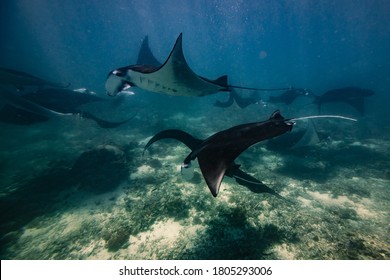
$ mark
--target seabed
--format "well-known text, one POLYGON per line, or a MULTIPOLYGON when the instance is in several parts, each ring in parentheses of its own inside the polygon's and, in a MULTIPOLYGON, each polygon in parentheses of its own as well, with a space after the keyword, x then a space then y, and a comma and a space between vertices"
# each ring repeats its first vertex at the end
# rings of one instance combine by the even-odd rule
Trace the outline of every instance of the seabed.
MULTIPOLYGON (((334 123, 322 126, 325 133, 332 130, 333 139, 327 139, 311 147, 276 150, 266 143, 261 143, 245 151, 237 160, 245 171, 262 181, 291 202, 287 202, 268 194, 254 194, 228 177, 224 179, 218 197, 213 199, 197 167, 192 178, 182 177, 179 166, 190 150, 178 142, 167 140, 157 142, 142 156, 143 148, 150 136, 159 131, 152 128, 147 131, 140 129, 147 121, 138 116, 125 127, 111 130, 99 129, 87 120, 71 119, 60 123, 40 124, 26 128, 2 125, 0 180, 2 188, 0 196, 1 238, 1 259, 284 259, 390 259, 390 203, 390 172, 389 167, 390 147, 389 140, 343 136, 343 128, 334 133, 334 123)), ((166 120, 187 131, 191 122, 192 133, 199 137, 206 137, 216 131, 231 126, 228 122, 207 123, 204 118, 187 118, 179 113, 166 120)))

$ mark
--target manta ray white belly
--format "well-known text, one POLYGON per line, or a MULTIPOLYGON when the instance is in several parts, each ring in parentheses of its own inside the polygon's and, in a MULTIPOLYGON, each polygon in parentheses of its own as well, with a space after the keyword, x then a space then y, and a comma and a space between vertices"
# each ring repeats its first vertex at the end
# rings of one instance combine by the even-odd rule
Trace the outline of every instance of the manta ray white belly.
POLYGON ((167 73, 170 69, 164 69, 153 73, 147 73, 147 74, 131 70, 127 70, 126 80, 140 88, 148 91, 177 96, 202 96, 212 94, 222 90, 224 87, 206 81, 195 75, 188 75, 185 71, 174 75, 172 73, 167 73))

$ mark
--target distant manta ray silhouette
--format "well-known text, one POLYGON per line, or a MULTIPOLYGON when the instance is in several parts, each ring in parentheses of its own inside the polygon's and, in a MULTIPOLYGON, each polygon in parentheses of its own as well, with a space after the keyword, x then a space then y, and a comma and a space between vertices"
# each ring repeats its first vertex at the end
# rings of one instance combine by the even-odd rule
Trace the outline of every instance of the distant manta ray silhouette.
POLYGON ((356 87, 343 87, 345 88, 340 88, 327 91, 322 96, 317 96, 314 102, 318 104, 318 109, 320 113, 321 107, 323 103, 332 103, 341 102, 346 103, 353 107, 362 115, 364 115, 364 102, 367 97, 374 95, 374 91, 368 89, 364 89, 356 87))
POLYGON ((155 59, 150 50, 147 43, 143 42, 138 58, 137 64, 116 69, 109 73, 105 85, 107 94, 111 96, 115 96, 120 92, 128 89, 134 86, 141 88, 148 91, 176 96, 203 96, 213 94, 222 91, 229 92, 232 88, 236 88, 254 90, 271 90, 267 89, 254 88, 229 85, 227 75, 224 75, 214 80, 197 75, 188 65, 184 56, 182 48, 182 33, 180 33, 172 50, 166 61, 162 65, 155 59), (150 57, 141 61, 140 58, 144 58, 148 56, 150 57))
POLYGON ((214 197, 218 195, 221 183, 225 175, 235 178, 238 183, 245 186, 256 192, 266 192, 281 197, 274 191, 256 179, 242 171, 234 161, 241 153, 251 146, 261 141, 276 137, 292 130, 295 120, 324 117, 336 117, 356 121, 355 119, 339 116, 313 116, 298 118, 286 119, 281 115, 279 110, 276 110, 267 121, 251 123, 236 126, 223 131, 218 132, 204 140, 200 140, 185 132, 180 130, 165 130, 158 133, 149 140, 144 149, 144 152, 156 141, 167 138, 172 138, 180 141, 189 147, 192 151, 185 159, 181 168, 188 168, 192 160, 198 159, 200 169, 208 187, 214 197))
POLYGON ((302 88, 296 88, 292 87, 284 92, 278 96, 270 96, 268 102, 273 103, 283 103, 287 105, 289 105, 294 102, 295 99, 302 96, 314 96, 311 90, 302 88))
POLYGON ((4 88, 0 87, 0 100, 4 100, 6 103, 2 109, 0 106, 0 122, 21 125, 30 125, 34 123, 48 121, 48 120, 77 114, 84 118, 94 120, 101 128, 115 128, 127 122, 132 118, 118 122, 107 121, 99 118, 90 113, 78 108, 80 106, 88 103, 106 101, 106 99, 102 99, 87 91, 85 92, 80 92, 76 90, 60 89, 57 88, 43 89, 36 92, 28 93, 21 95, 4 88))
POLYGON ((24 86, 45 86, 65 88, 69 86, 71 84, 66 84, 57 83, 49 81, 43 79, 29 74, 21 71, 5 68, 0 68, 0 84, 8 84, 13 85, 19 90, 23 89, 24 86))
POLYGON ((217 100, 214 104, 214 106, 225 108, 232 106, 235 102, 240 108, 245 108, 252 104, 256 104, 259 103, 260 99, 259 98, 255 98, 255 94, 251 94, 253 95, 249 97, 243 97, 239 95, 236 91, 237 90, 232 89, 229 94, 229 97, 227 101, 223 101, 217 100))

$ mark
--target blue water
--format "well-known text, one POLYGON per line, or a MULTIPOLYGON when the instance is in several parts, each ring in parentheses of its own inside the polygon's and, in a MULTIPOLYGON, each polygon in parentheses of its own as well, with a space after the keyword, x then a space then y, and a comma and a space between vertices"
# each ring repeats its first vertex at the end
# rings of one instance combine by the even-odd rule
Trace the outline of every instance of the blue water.
POLYGON ((145 34, 149 35, 153 51, 160 60, 164 60, 180 32, 184 33, 184 51, 191 66, 198 72, 206 76, 217 76, 223 73, 230 74, 232 80, 250 85, 261 85, 265 86, 284 85, 308 86, 321 92, 330 88, 352 83, 385 91, 389 73, 389 4, 385 1, 302 1, 298 3, 290 1, 258 1, 249 3, 238 1, 136 1, 91 2, 69 1, 62 3, 43 1, 3 1, 2 8, 3 14, 1 54, 2 65, 22 69, 56 79, 71 81, 75 87, 80 86, 102 91, 106 73, 119 65, 127 65, 135 61, 139 45, 145 34), (263 60, 259 57, 262 50, 268 55, 263 60))
MULTIPOLYGON (((262 194, 258 196, 246 192, 232 180, 227 182, 227 196, 212 198, 199 172, 191 182, 196 188, 180 192, 180 186, 187 184, 176 168, 190 151, 174 142, 158 143, 150 155, 141 157, 143 146, 151 136, 163 129, 176 128, 185 130, 201 138, 238 124, 265 120, 277 108, 287 118, 317 114, 317 107, 309 101, 301 100, 289 105, 267 103, 268 96, 277 92, 262 92, 264 102, 241 109, 235 105, 224 109, 212 106, 216 100, 227 100, 226 92, 204 97, 173 97, 139 90, 118 106, 89 106, 91 111, 109 120, 117 121, 133 117, 131 121, 116 129, 102 129, 92 122, 78 118, 24 126, 0 123, 0 182, 3 213, 1 217, 1 257, 8 259, 164 258, 171 259, 183 258, 352 259, 390 259, 390 249, 388 236, 390 161, 389 147, 390 131, 388 109, 390 102, 390 5, 387 0, 297 1, 213 1, 153 0, 131 1, 87 1, 7 0, 0 3, 0 67, 15 69, 52 81, 70 84, 71 89, 86 88, 107 99, 104 85, 110 70, 135 63, 142 40, 148 35, 151 50, 159 61, 165 61, 178 35, 183 32, 183 51, 189 65, 199 75, 214 79, 224 74, 228 75, 230 84, 252 87, 305 87, 320 95, 331 89, 352 86, 374 90, 375 95, 366 99, 365 114, 361 115, 347 104, 327 105, 322 112, 358 118, 358 123, 332 120, 315 122, 323 141, 304 150, 294 150, 257 146, 244 153, 240 158, 247 171, 298 204, 288 205, 262 194), (124 173, 114 178, 115 184, 104 187, 96 181, 66 181, 67 173, 83 152, 108 146, 123 153, 124 173), (169 232, 169 225, 185 230, 192 226, 193 235, 166 237, 160 245, 157 237, 150 245, 142 240, 142 234, 154 236, 153 229, 161 227, 169 232), (46 241, 56 235, 65 239, 63 246, 46 241), (83 214, 86 210, 99 217, 87 221, 83 214), (42 240, 34 233, 40 230, 46 232, 42 240), (207 255, 203 248, 214 246, 207 255), (93 192, 93 184, 99 185, 99 191, 93 192), (216 240, 215 232, 223 237, 216 240), (297 210, 301 216, 292 215, 297 210), (80 229, 89 228, 85 234, 80 229)), ((84 173, 105 172, 96 170, 88 164, 84 173)))

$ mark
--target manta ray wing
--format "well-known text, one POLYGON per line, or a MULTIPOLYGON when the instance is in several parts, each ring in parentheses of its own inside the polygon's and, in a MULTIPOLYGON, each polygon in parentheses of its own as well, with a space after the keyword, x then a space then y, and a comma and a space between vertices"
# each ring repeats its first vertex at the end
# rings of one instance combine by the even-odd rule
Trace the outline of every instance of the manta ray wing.
POLYGON ((236 166, 232 166, 231 171, 232 174, 226 174, 226 175, 234 178, 238 184, 242 185, 246 187, 251 191, 255 193, 268 193, 273 195, 284 200, 287 200, 279 194, 277 192, 270 188, 262 182, 258 180, 252 176, 246 173, 239 168, 239 165, 234 165, 236 166))
POLYGON ((240 139, 227 139, 225 134, 221 134, 216 137, 213 137, 212 141, 204 141, 204 143, 210 142, 204 147, 200 147, 199 149, 195 150, 185 159, 184 164, 187 164, 190 159, 196 155, 203 176, 213 196, 217 196, 223 179, 227 170, 234 164, 234 160, 245 150, 252 145, 252 141, 240 141, 240 139), (225 140, 226 144, 222 144, 225 140))
POLYGON ((193 150, 203 142, 203 140, 198 139, 187 133, 181 130, 175 129, 169 129, 160 132, 153 136, 144 147, 144 153, 153 143, 162 139, 174 139, 181 142, 186 145, 186 146, 192 150, 193 150))
POLYGON ((347 103, 353 107, 362 115, 364 115, 364 99, 362 96, 361 98, 353 99, 355 100, 346 101, 346 103, 347 103))
POLYGON ((215 197, 218 195, 221 183, 224 177, 226 171, 233 161, 228 159, 224 158, 223 159, 219 158, 216 152, 205 151, 198 156, 199 167, 200 167, 202 174, 213 196, 215 197))
POLYGON ((150 49, 148 40, 148 36, 145 36, 138 54, 137 65, 148 65, 156 67, 160 67, 162 65, 161 64, 155 57, 150 49))
POLYGON ((309 119, 308 122, 308 126, 306 130, 300 140, 290 148, 294 148, 292 149, 298 148, 312 146, 320 142, 320 140, 316 129, 312 120, 309 119))
MULTIPOLYGON (((200 153, 198 156, 199 165, 204 178, 213 196, 216 197, 219 191, 219 188, 226 170, 229 166, 229 162, 228 164, 227 161, 223 161, 217 156, 217 152, 214 148, 212 151, 207 151, 207 149, 205 153, 200 153)), ((197 149, 204 141, 196 138, 189 134, 181 130, 173 129, 168 129, 170 130, 165 130, 158 133, 151 138, 145 146, 144 151, 150 147, 153 143, 162 139, 174 139, 180 141, 192 150, 197 149)))

